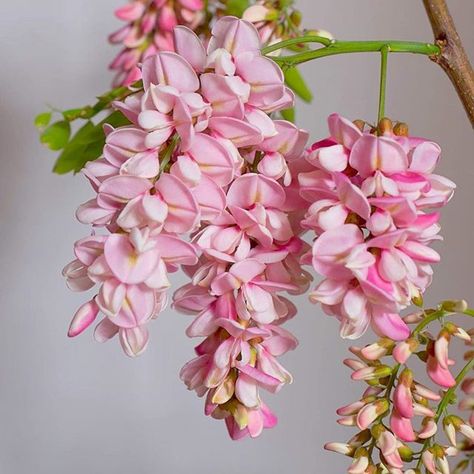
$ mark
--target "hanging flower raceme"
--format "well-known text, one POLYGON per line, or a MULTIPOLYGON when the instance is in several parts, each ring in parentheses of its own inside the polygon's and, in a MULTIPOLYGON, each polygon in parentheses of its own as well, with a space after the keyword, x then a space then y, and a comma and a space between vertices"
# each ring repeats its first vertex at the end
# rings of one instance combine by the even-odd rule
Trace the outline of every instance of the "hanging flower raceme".
MULTIPOLYGON (((294 306, 281 293, 297 294, 307 290, 311 276, 300 268, 299 260, 308 247, 297 235, 290 215, 297 207, 290 197, 296 180, 291 171, 293 163, 301 159, 308 134, 286 121, 272 119, 269 114, 293 105, 293 94, 285 87, 280 67, 260 54, 261 41, 256 30, 250 23, 225 16, 216 23, 206 52, 193 33, 180 27, 175 30, 175 42, 182 57, 169 53, 161 53, 145 62, 143 70, 145 92, 140 96, 117 105, 130 119, 144 139, 134 149, 128 145, 127 160, 168 148, 174 137, 178 137, 179 146, 165 167, 170 176, 184 183, 198 203, 201 219, 194 221, 192 245, 200 254, 199 261, 186 267, 192 282, 175 293, 174 306, 181 311, 197 315, 186 334, 206 339, 195 348, 197 357, 183 368, 181 375, 188 388, 206 397, 206 414, 225 420, 231 437, 237 439, 247 435, 255 437, 276 423, 276 418, 259 397, 261 388, 274 393, 293 379, 276 358, 296 347, 297 341, 281 325, 296 313, 294 306)), ((141 193, 136 204, 127 204, 131 217, 127 229, 141 221, 144 197, 141 193), (135 219, 135 205, 141 210, 135 219)), ((96 179, 94 168, 104 164, 97 161, 88 167, 96 179)), ((124 220, 120 215, 117 220, 123 230, 124 220)), ((96 200, 89 205, 95 209, 100 203, 96 200)), ((129 127, 121 133, 131 133, 129 127)))
POLYGON ((173 29, 178 25, 186 26, 194 30, 202 28, 204 34, 207 30, 205 26, 206 14, 204 0, 132 0, 126 5, 117 9, 115 14, 118 19, 123 21, 127 24, 109 36, 109 41, 114 44, 121 44, 123 48, 111 64, 110 68, 118 72, 113 82, 115 86, 132 84, 141 78, 140 71, 138 65, 146 59, 160 51, 174 51, 173 29))
POLYGON ((232 440, 247 436, 258 437, 264 428, 272 428, 276 423, 276 417, 262 401, 259 393, 261 389, 274 393, 293 380, 291 376, 276 359, 296 347, 298 341, 281 325, 296 314, 295 306, 280 293, 300 294, 306 291, 311 278, 299 265, 299 258, 307 246, 294 234, 286 214, 281 210, 285 203, 285 189, 276 180, 258 174, 250 173, 238 177, 229 188, 227 195, 228 210, 219 218, 196 234, 194 241, 202 253, 199 264, 188 269, 192 282, 176 292, 173 303, 178 310, 197 316, 187 330, 188 337, 206 337, 195 349, 197 357, 182 367, 181 376, 189 389, 206 398, 205 413, 217 419, 224 419, 232 440))
POLYGON ((382 120, 377 129, 366 130, 363 124, 355 124, 337 115, 329 117, 330 137, 313 145, 306 157, 310 169, 299 175, 301 194, 310 204, 303 226, 314 231, 316 237, 311 255, 307 255, 304 261, 311 264, 324 278, 311 294, 311 300, 322 304, 325 312, 338 318, 341 323, 341 336, 354 339, 362 335, 370 324, 377 333, 399 341, 407 338, 409 330, 399 316, 399 312, 421 296, 431 281, 432 273, 431 264, 438 262, 440 257, 429 245, 439 238, 439 213, 433 211, 444 206, 452 196, 455 186, 450 180, 433 173, 440 156, 440 147, 436 144, 421 138, 409 137, 405 124, 397 124, 394 128, 388 119, 382 120))
MULTIPOLYGON (((271 306, 283 311, 272 289, 266 289, 263 274, 269 275, 288 289, 294 289, 288 282, 299 269, 296 257, 280 246, 289 246, 294 236, 285 208, 286 193, 277 180, 291 184, 292 178, 287 163, 301 155, 308 135, 286 121, 273 121, 268 114, 292 104, 293 96, 284 84, 282 72, 275 63, 260 54, 261 41, 252 24, 230 17, 224 17, 216 24, 207 50, 193 31, 181 26, 174 29, 174 39, 177 52, 160 52, 146 60, 142 65, 143 89, 114 104, 130 121, 129 125, 117 128, 105 125, 106 142, 101 159, 87 163, 84 172, 97 195, 79 207, 77 217, 82 223, 109 231, 103 235, 95 233, 75 245, 76 258, 64 271, 71 289, 83 291, 99 285, 98 295, 79 309, 71 325, 70 336, 76 336, 89 326, 100 313, 105 317, 96 329, 96 339, 104 341, 118 333, 127 355, 137 355, 143 351, 148 340, 146 324, 165 307, 169 273, 177 270, 179 265, 195 265, 198 261, 196 250, 202 248, 211 228, 228 228, 241 242, 235 261, 255 258, 252 241, 258 242, 266 251, 283 257, 264 262, 265 267, 242 285, 241 308, 247 307, 248 315, 265 324, 270 322, 271 306), (193 245, 186 242, 186 235, 209 226, 193 245), (246 174, 253 166, 260 174, 246 174)), ((227 240, 225 235, 208 248, 224 254, 227 240)))
MULTIPOLYGON (((453 391, 457 384, 449 369, 455 362, 448 357, 448 348, 453 338, 470 342, 470 336, 454 323, 445 321, 437 337, 433 337, 429 331, 431 323, 454 314, 443 304, 435 310, 413 313, 405 318, 406 323, 419 324, 405 341, 398 341, 385 337, 362 348, 352 347, 351 352, 357 357, 343 361, 352 371, 352 380, 365 382, 369 385, 359 400, 336 411, 341 417, 338 421, 341 425, 357 427, 360 431, 346 443, 328 443, 325 448, 353 458, 348 473, 374 473, 379 472, 420 474, 422 465, 430 474, 449 473, 448 457, 457 455, 461 440, 467 446, 471 446, 474 440, 472 424, 449 412, 449 404, 453 399, 453 391), (410 366, 415 356, 426 364, 425 371, 436 387, 430 388, 420 383, 410 366), (441 445, 436 437, 441 423, 450 445, 441 445)), ((460 312, 465 309, 465 302, 456 302, 460 312)))

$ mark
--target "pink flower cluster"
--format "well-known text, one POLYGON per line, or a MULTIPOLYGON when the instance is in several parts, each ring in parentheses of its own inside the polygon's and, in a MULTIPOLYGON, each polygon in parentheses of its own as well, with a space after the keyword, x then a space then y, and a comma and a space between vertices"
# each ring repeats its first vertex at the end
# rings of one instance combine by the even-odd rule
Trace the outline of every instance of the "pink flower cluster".
POLYGON ((292 383, 292 376, 280 365, 277 358, 297 346, 297 340, 281 325, 296 314, 295 305, 278 293, 300 294, 307 291, 311 277, 299 266, 299 259, 306 246, 294 233, 284 209, 286 198, 284 187, 274 179, 259 174, 249 173, 236 178, 227 191, 227 210, 218 218, 195 235, 194 241, 202 253, 199 264, 188 269, 192 282, 175 292, 174 306, 183 312, 197 315, 187 331, 189 337, 206 337, 195 349, 197 357, 183 367, 181 377, 190 390, 195 390, 198 396, 206 396, 205 413, 217 419, 225 419, 231 439, 239 439, 245 436, 258 437, 264 428, 272 428, 276 423, 276 418, 260 397, 259 392, 262 388, 275 394, 284 384, 292 383))
POLYGON ((142 78, 138 66, 144 60, 160 51, 174 51, 173 29, 178 25, 186 26, 194 30, 205 21, 204 0, 133 0, 126 5, 117 9, 115 14, 118 19, 126 22, 127 24, 109 36, 109 41, 113 44, 120 44, 124 47, 110 65, 111 69, 117 71, 113 86, 130 85, 142 78))
MULTIPOLYGON (((281 316, 284 304, 271 296, 274 290, 259 281, 267 278, 293 289, 283 278, 291 278, 293 267, 300 268, 294 256, 285 259, 284 253, 303 245, 295 239, 285 210, 286 193, 277 180, 290 184, 292 180, 289 162, 298 158, 304 150, 307 134, 288 122, 271 120, 269 114, 293 104, 293 95, 284 84, 283 74, 275 63, 261 55, 259 34, 250 23, 231 17, 224 17, 216 23, 207 51, 192 30, 181 26, 174 28, 174 39, 177 52, 159 52, 146 60, 142 67, 144 89, 114 105, 131 121, 130 125, 115 129, 105 126, 106 142, 101 158, 86 165, 84 172, 96 193, 95 197, 79 207, 76 217, 83 223, 108 230, 106 235, 93 234, 75 244, 76 259, 64 269, 64 273, 72 290, 84 291, 100 284, 99 293, 77 311, 68 334, 74 337, 87 328, 101 312, 105 317, 96 329, 96 339, 103 342, 118 333, 125 352, 131 356, 139 355, 145 348, 148 340, 147 323, 165 308, 169 273, 177 270, 180 265, 194 266, 198 263, 197 250, 204 247, 205 234, 192 244, 186 242, 187 235, 212 224, 205 233, 217 252, 232 254, 226 261, 250 260, 244 274, 258 271, 242 284, 242 294, 246 296, 250 315, 266 304, 270 305, 256 321, 264 325, 271 322, 271 307, 281 316), (255 239, 266 252, 253 249, 255 239), (287 274, 273 275, 288 266, 287 274), (215 228, 217 234, 211 239, 210 228, 215 228)), ((213 292, 225 293, 223 276, 221 285, 213 283, 213 292)), ((235 281, 229 272, 227 284, 235 281)))
POLYGON ((304 263, 310 263, 324 278, 311 294, 311 301, 321 303, 325 312, 338 318, 341 324, 341 336, 348 338, 356 338, 362 335, 370 324, 376 332, 396 340, 404 340, 410 332, 398 313, 422 294, 430 283, 432 276, 431 264, 438 262, 440 257, 429 245, 439 237, 439 214, 431 211, 444 206, 449 200, 456 185, 449 180, 433 173, 440 156, 440 146, 427 140, 408 136, 404 125, 393 127, 387 118, 383 120, 376 130, 368 130, 334 114, 329 117, 330 137, 313 145, 307 155, 307 170, 299 175, 302 196, 311 204, 302 225, 316 234, 312 255, 305 256, 304 263))
MULTIPOLYGON (((421 471, 406 466, 418 460, 417 468, 424 466, 427 472, 434 474, 449 472, 447 457, 456 455, 460 446, 458 438, 463 438, 470 446, 474 441, 474 430, 471 423, 466 422, 457 416, 433 407, 433 402, 440 403, 443 397, 448 396, 446 391, 457 384, 447 368, 456 363, 448 357, 448 344, 453 336, 471 342, 469 334, 452 323, 446 322, 437 337, 433 338, 429 332, 416 329, 406 341, 397 342, 387 337, 362 348, 352 347, 351 351, 358 359, 347 359, 343 362, 353 371, 352 380, 364 381, 369 385, 360 400, 336 411, 342 417, 337 421, 342 425, 356 427, 361 431, 347 443, 328 443, 326 449, 350 456, 353 460, 348 472, 354 474, 382 472, 415 474, 421 471), (410 355, 417 353, 426 364, 426 374, 441 390, 434 391, 416 380, 413 372, 409 367, 410 355), (443 426, 450 445, 436 444, 438 424, 443 416, 443 426), (416 454, 410 443, 424 444, 420 452, 416 454), (378 449, 379 464, 372 448, 378 449), (382 421, 389 416, 389 424, 382 421)), ((414 313, 406 318, 407 322, 418 322, 424 326, 423 317, 414 313)), ((447 315, 440 313, 439 317, 447 315)))

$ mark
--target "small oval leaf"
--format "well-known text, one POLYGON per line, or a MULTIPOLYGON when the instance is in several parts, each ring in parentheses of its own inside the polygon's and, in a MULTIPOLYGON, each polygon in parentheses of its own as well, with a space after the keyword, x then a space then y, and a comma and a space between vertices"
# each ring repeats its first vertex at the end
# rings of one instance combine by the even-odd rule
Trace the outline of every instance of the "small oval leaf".
POLYGON ((69 122, 64 121, 56 122, 44 130, 40 137, 40 140, 42 144, 55 151, 63 149, 67 145, 69 138, 71 130, 69 122))

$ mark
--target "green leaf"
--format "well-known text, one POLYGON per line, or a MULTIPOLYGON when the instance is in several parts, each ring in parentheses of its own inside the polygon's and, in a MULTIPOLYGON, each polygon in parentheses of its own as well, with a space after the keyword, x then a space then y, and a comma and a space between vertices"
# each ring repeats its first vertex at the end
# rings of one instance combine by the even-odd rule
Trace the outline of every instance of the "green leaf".
POLYGON ((295 108, 293 107, 291 108, 280 111, 281 115, 284 119, 293 123, 295 122, 295 108))
POLYGON ((36 116, 34 122, 35 126, 39 129, 42 130, 46 128, 49 124, 51 120, 52 116, 52 112, 44 112, 46 113, 41 113, 36 116))
POLYGON ((103 125, 106 123, 116 127, 126 125, 130 123, 122 113, 118 112, 114 112, 103 120, 103 121, 96 125, 91 121, 87 121, 85 125, 81 128, 78 131, 65 147, 63 151, 58 158, 54 166, 53 171, 58 174, 65 174, 72 171, 78 172, 84 167, 87 162, 92 161, 100 157, 105 143, 105 135, 103 131, 103 125))
POLYGON ((296 67, 291 67, 285 71, 285 81, 288 87, 292 89, 296 95, 306 102, 311 102, 313 98, 312 92, 308 87, 304 79, 296 67))
POLYGON ((52 150, 56 151, 64 148, 68 142, 71 131, 69 122, 65 121, 60 121, 54 123, 44 130, 40 137, 40 142, 52 150))
POLYGON ((85 108, 75 108, 77 109, 72 109, 66 110, 62 112, 64 119, 70 122, 82 117, 84 113, 85 108))
POLYGON ((241 18, 244 12, 249 6, 249 0, 228 0, 226 5, 227 7, 226 13, 227 15, 236 16, 236 17, 241 18))

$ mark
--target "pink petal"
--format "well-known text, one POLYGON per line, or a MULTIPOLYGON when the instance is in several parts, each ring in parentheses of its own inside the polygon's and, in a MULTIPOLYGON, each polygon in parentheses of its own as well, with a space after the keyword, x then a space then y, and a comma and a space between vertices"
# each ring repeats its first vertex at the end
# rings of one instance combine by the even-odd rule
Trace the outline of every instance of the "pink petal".
POLYGON ((155 84, 170 85, 182 92, 193 92, 199 89, 199 81, 195 72, 186 59, 173 52, 168 52, 162 51, 155 55, 150 57, 144 61, 142 68, 142 74, 145 90, 149 89, 151 84, 155 84))
POLYGON ((169 207, 168 214, 165 224, 165 229, 169 232, 184 233, 189 231, 194 227, 196 222, 199 217, 199 207, 191 192, 185 184, 177 178, 168 174, 162 174, 155 187, 169 207))
POLYGON ((147 328, 143 327, 136 327, 131 329, 120 329, 119 336, 121 345, 125 353, 130 357, 136 357, 142 354, 146 349, 149 340, 149 336, 147 328))
POLYGON ((328 121, 329 128, 331 135, 337 142, 341 144, 346 148, 351 149, 355 143, 362 135, 359 129, 349 120, 344 118, 337 114, 333 114, 329 116, 328 121))
POLYGON ((201 41, 192 30, 184 26, 178 25, 173 30, 175 49, 178 54, 188 61, 195 71, 200 72, 204 70, 206 58, 206 52, 201 41))
POLYGON ((253 173, 249 173, 236 179, 231 186, 227 194, 227 201, 229 206, 235 206, 245 209, 249 209, 257 203, 259 203, 266 207, 271 207, 281 209, 285 201, 285 193, 283 189, 275 180, 259 175, 253 173))
POLYGON ((80 334, 92 324, 96 318, 99 312, 99 308, 93 299, 80 307, 74 316, 71 322, 68 333, 68 337, 74 337, 80 334))
POLYGON ((263 137, 261 132, 257 127, 236 118, 228 117, 212 117, 209 121, 209 128, 222 137, 230 140, 239 148, 257 145, 262 141, 263 137))

